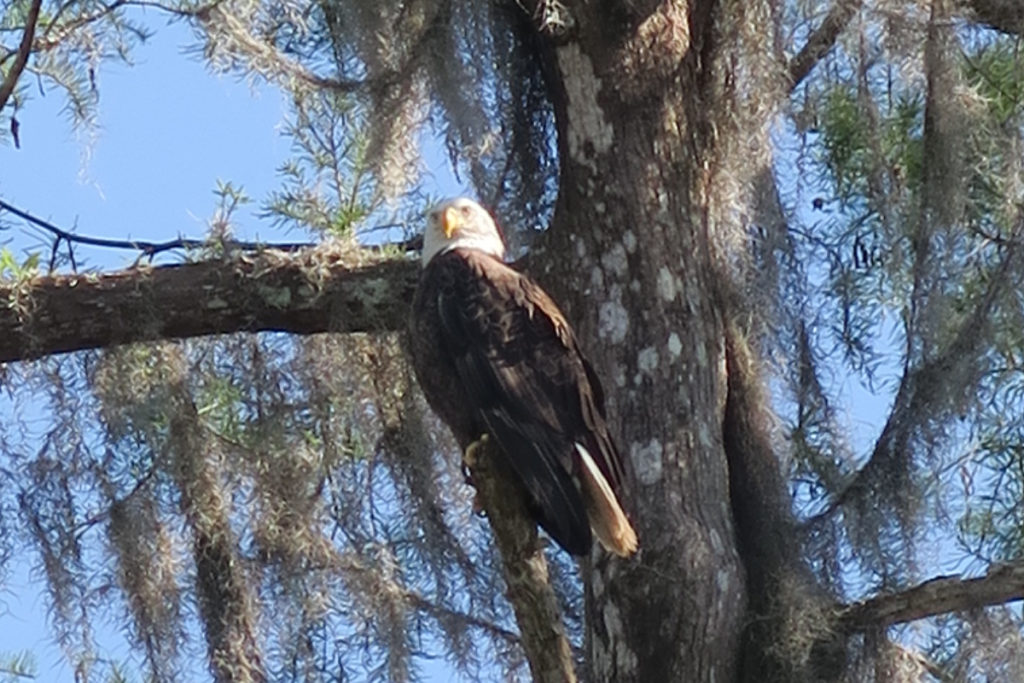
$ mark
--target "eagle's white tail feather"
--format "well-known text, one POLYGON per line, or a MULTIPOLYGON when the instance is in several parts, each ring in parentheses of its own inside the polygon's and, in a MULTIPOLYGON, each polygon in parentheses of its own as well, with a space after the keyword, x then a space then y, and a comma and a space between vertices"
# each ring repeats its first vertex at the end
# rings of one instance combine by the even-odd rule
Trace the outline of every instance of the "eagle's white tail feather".
POLYGON ((581 443, 574 443, 583 465, 581 475, 583 494, 589 520, 593 531, 601 543, 607 550, 623 557, 628 557, 637 550, 638 542, 636 534, 620 505, 612 488, 586 448, 581 443))

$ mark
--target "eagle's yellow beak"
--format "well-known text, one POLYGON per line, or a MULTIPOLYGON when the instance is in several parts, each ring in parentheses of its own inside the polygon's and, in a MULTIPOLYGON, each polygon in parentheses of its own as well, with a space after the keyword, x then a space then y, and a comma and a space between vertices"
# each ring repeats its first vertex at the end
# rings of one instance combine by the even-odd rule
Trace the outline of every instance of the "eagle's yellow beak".
POLYGON ((462 217, 458 209, 454 207, 449 207, 444 210, 442 218, 442 228, 447 239, 450 239, 455 231, 462 227, 462 217))

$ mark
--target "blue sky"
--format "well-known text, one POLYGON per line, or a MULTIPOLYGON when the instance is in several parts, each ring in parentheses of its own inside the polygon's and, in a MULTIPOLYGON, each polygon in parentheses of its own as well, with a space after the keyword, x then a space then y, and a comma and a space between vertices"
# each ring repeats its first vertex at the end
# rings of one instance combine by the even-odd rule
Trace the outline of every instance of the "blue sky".
MULTIPOLYGON (((277 129, 286 111, 284 99, 271 87, 254 88, 231 77, 213 75, 199 62, 181 51, 191 38, 181 25, 158 26, 156 35, 134 53, 136 65, 110 64, 98 73, 99 107, 96 129, 75 131, 64 111, 64 98, 56 89, 42 96, 34 85, 29 91, 31 99, 19 113, 21 148, 0 146, 0 198, 66 229, 93 236, 163 240, 182 235, 201 237, 217 203, 213 192, 218 180, 231 181, 259 201, 276 185, 276 169, 289 152, 289 142, 277 129)), ((75 680, 46 626, 46 605, 34 569, 35 557, 20 557, 9 568, 0 599, 0 652, 30 651, 35 655, 40 683, 63 683, 75 680)), ((89 268, 120 268, 133 263, 136 253, 76 247, 76 257, 89 268)), ((4 225, 13 228, 0 234, 0 240, 22 258, 45 242, 4 215, 4 225)), ((97 637, 107 656, 119 658, 130 652, 117 624, 96 624, 97 637)), ((239 237, 272 240, 284 237, 254 219, 255 203, 239 216, 239 237)), ((307 239, 292 234, 287 239, 307 239)))
MULTIPOLYGON (((279 184, 276 169, 289 156, 290 140, 281 133, 289 102, 272 86, 253 86, 232 76, 216 75, 184 48, 193 42, 191 34, 182 24, 165 25, 159 15, 149 15, 156 35, 133 52, 134 65, 106 64, 97 74, 99 105, 94 130, 74 130, 61 92, 55 89, 41 95, 34 81, 28 90, 29 100, 19 112, 21 147, 0 146, 0 199, 75 233, 97 237, 167 240, 178 236, 203 237, 218 200, 213 193, 219 180, 241 186, 254 201, 236 215, 236 237, 243 239, 302 241, 311 237, 297 232, 287 233, 255 218, 261 203, 279 184)), ((10 564, 0 586, 0 654, 27 650, 35 655, 40 683, 69 683, 75 679, 47 627, 46 602, 40 592, 41 577, 34 573, 36 557, 20 557, 10 564)), ((8 215, 0 217, 0 242, 21 258, 34 251, 48 252, 48 240, 8 215)), ((132 265, 138 253, 77 246, 75 254, 80 268, 115 269, 132 265)), ((427 144, 426 155, 434 195, 463 193, 449 171, 441 146, 427 144)), ((123 624, 95 624, 103 654, 118 659, 132 652, 121 631, 123 624)), ((7 126, 9 108, 0 119, 7 126)))
MULTIPOLYGON (((244 187, 249 195, 259 200, 275 185, 276 169, 289 152, 289 142, 278 130, 286 105, 277 91, 269 87, 253 88, 229 76, 213 76, 200 61, 181 52, 190 37, 181 25, 160 26, 152 39, 135 51, 136 65, 110 64, 100 71, 98 125, 94 131, 73 131, 60 91, 54 90, 41 97, 35 87, 29 89, 31 100, 19 114, 21 149, 0 146, 0 196, 14 205, 50 220, 61 227, 96 236, 167 239, 180 235, 202 236, 217 201, 213 193, 218 178, 244 187)), ((91 250, 90 263, 110 267, 130 264, 135 254, 91 250)), ((241 229, 247 237, 270 231, 253 220, 250 213, 242 216, 241 229)), ((16 233, 10 246, 33 247, 35 243, 16 233)), ((273 239, 274 235, 257 235, 263 239, 273 239)))

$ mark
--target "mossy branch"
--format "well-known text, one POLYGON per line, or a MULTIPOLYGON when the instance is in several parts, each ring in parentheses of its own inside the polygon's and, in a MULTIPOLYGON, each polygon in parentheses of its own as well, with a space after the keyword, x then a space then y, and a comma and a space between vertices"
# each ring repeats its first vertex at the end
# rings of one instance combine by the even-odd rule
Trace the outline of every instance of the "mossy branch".
POLYGON ((420 266, 407 259, 373 260, 356 248, 342 253, 325 246, 293 253, 271 251, 237 254, 225 259, 158 267, 139 267, 109 273, 44 276, 0 283, 0 297, 6 304, 0 308, 0 362, 25 360, 52 354, 136 342, 248 331, 279 331, 297 334, 394 330, 403 328, 420 266))

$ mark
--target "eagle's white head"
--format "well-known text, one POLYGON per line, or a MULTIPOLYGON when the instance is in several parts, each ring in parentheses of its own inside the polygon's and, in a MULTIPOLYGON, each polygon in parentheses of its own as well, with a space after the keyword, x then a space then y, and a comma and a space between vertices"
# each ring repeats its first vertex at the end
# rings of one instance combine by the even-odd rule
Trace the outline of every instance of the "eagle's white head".
POLYGON ((491 255, 500 260, 504 259, 505 247, 500 231, 487 211, 473 200, 461 197, 444 201, 428 212, 421 260, 424 267, 435 255, 457 248, 475 249, 491 255))

